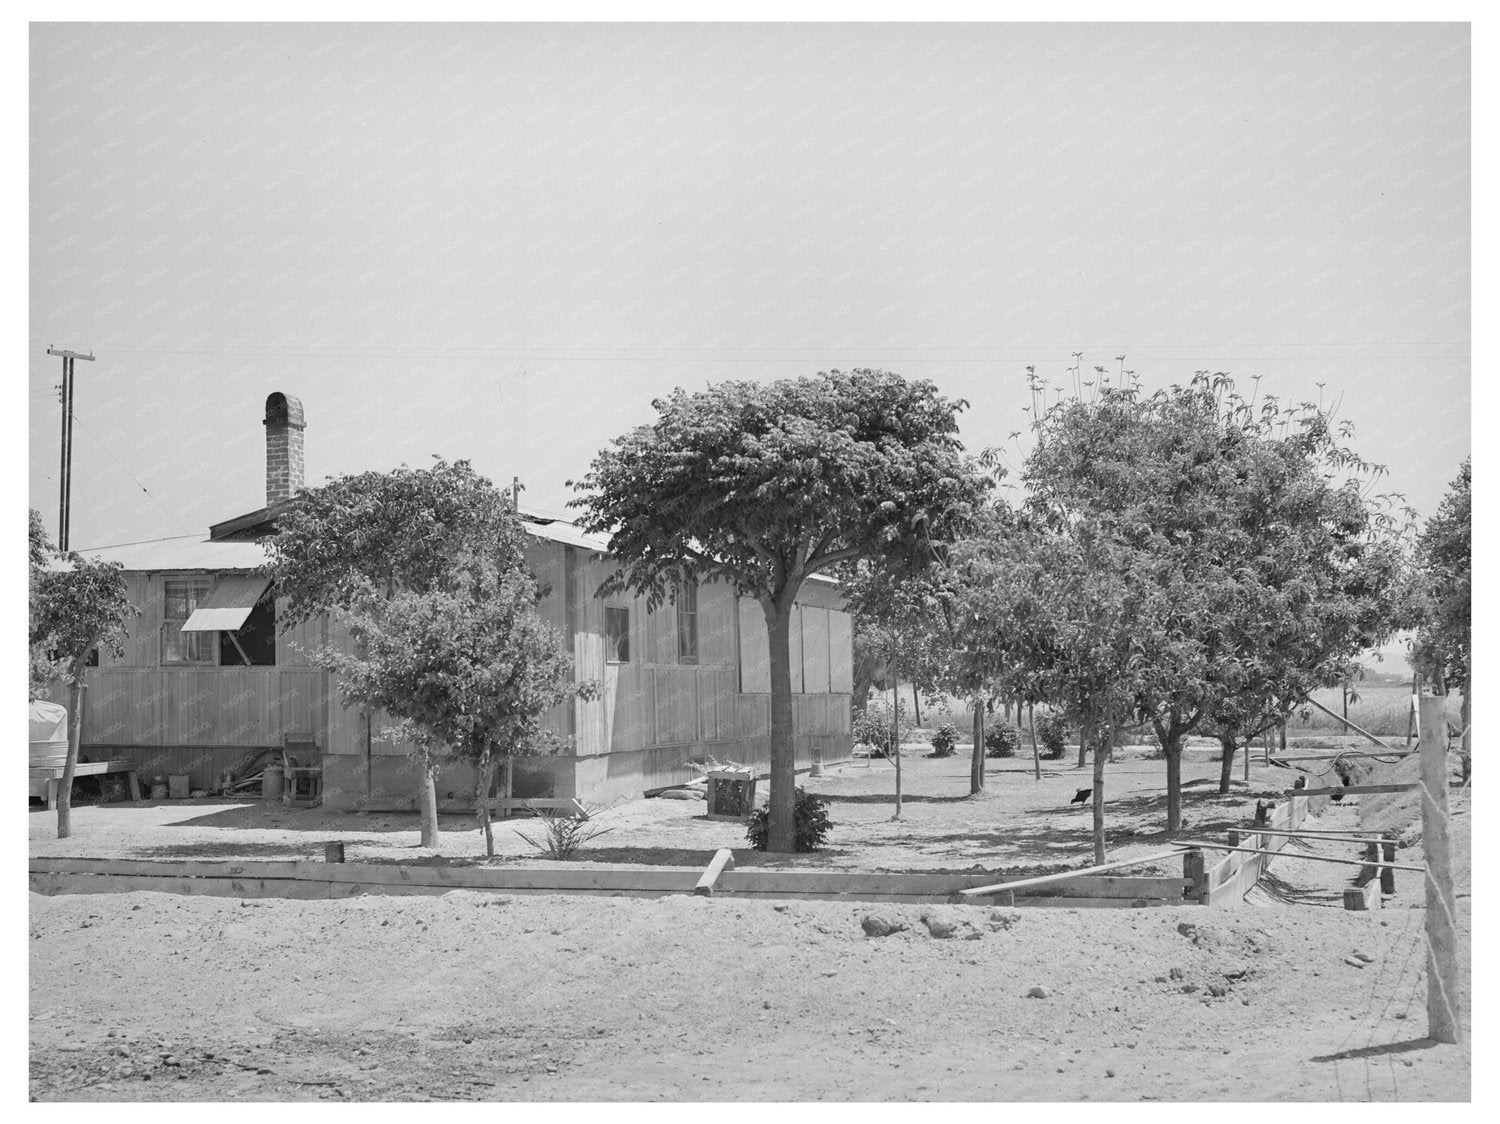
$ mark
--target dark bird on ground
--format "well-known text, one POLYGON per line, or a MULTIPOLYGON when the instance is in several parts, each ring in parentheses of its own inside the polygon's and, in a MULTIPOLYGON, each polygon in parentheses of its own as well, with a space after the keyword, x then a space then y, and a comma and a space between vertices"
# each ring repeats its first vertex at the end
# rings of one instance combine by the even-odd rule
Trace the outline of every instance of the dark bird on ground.
POLYGON ((1081 804, 1086 803, 1092 793, 1092 788, 1078 789, 1070 804, 1081 804))
POLYGON ((1307 787, 1307 779, 1305 775, 1301 775, 1295 780, 1293 788, 1298 789, 1302 789, 1307 787))

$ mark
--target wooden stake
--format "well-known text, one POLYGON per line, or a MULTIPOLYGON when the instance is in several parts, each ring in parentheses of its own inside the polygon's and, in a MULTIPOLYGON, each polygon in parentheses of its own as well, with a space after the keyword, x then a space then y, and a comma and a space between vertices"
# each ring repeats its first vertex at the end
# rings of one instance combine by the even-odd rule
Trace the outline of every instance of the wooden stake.
POLYGON ((1427 868, 1425 880, 1428 994, 1427 1004, 1428 1036, 1438 1042, 1457 1043, 1460 1037, 1457 990, 1456 907, 1452 878, 1448 812, 1446 697, 1424 693, 1419 699, 1422 806, 1424 856, 1427 868))

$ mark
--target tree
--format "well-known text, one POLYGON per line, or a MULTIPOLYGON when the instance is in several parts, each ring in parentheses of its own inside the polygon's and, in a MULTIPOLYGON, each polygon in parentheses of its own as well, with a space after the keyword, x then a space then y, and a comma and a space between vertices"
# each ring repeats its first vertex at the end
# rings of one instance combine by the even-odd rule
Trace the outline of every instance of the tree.
POLYGON ((1466 780, 1470 766, 1472 708, 1471 703, 1471 461, 1466 458, 1437 512, 1426 524, 1417 541, 1417 579, 1422 601, 1421 620, 1412 651, 1412 663, 1446 690, 1462 690, 1462 755, 1466 780))
MULTIPOLYGON (((295 504, 279 516, 277 533, 267 544, 271 556, 266 568, 282 601, 277 617, 283 631, 325 612, 352 623, 356 612, 370 630, 381 615, 380 605, 392 605, 401 594, 420 596, 453 591, 472 579, 477 560, 487 559, 502 573, 524 569, 525 532, 507 497, 463 460, 450 464, 440 459, 427 470, 403 466, 388 473, 370 472, 339 477, 322 486, 298 493, 295 504)), ((421 846, 438 846, 435 776, 440 759, 429 739, 417 744, 416 757, 420 770, 421 846)))
POLYGON ((138 611, 129 603, 123 568, 117 563, 87 559, 71 551, 61 559, 58 568, 49 568, 50 547, 36 512, 32 510, 30 540, 30 678, 32 693, 59 678, 69 684, 68 751, 58 793, 57 813, 58 839, 71 835, 71 791, 80 749, 85 672, 92 652, 103 646, 117 654, 122 650, 126 621, 138 611))
POLYGON ((966 404, 941 398, 932 384, 874 370, 859 370, 770 383, 726 382, 692 394, 680 389, 652 404, 658 418, 616 439, 595 458, 571 505, 582 510, 581 526, 610 537, 610 551, 622 563, 604 589, 643 593, 654 608, 672 596, 673 583, 682 576, 724 579, 760 605, 767 624, 771 686, 771 773, 768 850, 794 854, 794 759, 789 639, 792 608, 804 581, 864 557, 924 566, 932 543, 963 527, 983 497, 987 482, 967 467, 958 438, 956 414, 966 404))
POLYGON ((514 565, 504 569, 483 555, 460 560, 448 585, 421 593, 403 589, 390 597, 357 602, 348 618, 356 652, 329 651, 322 663, 337 674, 344 702, 384 711, 403 721, 405 733, 434 756, 449 752, 474 766, 477 776, 475 796, 490 857, 494 854, 488 799, 498 761, 540 751, 545 738, 541 719, 550 708, 588 690, 572 684, 572 661, 563 651, 563 636, 535 612, 540 590, 533 575, 514 565))

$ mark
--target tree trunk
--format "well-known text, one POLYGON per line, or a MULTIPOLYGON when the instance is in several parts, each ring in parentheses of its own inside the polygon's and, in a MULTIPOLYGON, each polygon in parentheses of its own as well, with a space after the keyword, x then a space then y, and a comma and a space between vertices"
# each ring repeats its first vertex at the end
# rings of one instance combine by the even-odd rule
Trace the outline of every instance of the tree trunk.
POLYGON ((973 702, 973 719, 972 723, 973 739, 973 749, 971 761, 971 795, 979 794, 985 790, 985 758, 983 700, 976 698, 973 702))
MULTIPOLYGON (((1039 746, 1036 733, 1034 709, 1034 702, 1028 704, 1028 717, 1030 732, 1033 748, 1034 779, 1039 782, 1041 778, 1039 746)), ((1018 705, 1018 719, 1019 717, 1019 703, 1018 705)))
POLYGON ((1095 863, 1102 864, 1106 862, 1104 835, 1104 776, 1106 755, 1097 744, 1094 749, 1093 770, 1093 835, 1095 863))
POLYGON ((69 695, 68 736, 68 747, 63 776, 58 784, 57 801, 57 839, 69 839, 71 832, 71 791, 80 750, 84 686, 83 679, 87 656, 74 660, 69 695))
POLYGON ((1221 773, 1218 791, 1220 795, 1229 795, 1232 770, 1236 749, 1236 740, 1233 734, 1222 734, 1218 735, 1222 749, 1221 773))
POLYGON ((420 847, 435 849, 440 846, 439 831, 437 816, 436 771, 435 762, 430 755, 424 761, 420 770, 420 785, 418 793, 418 806, 420 817, 420 847))
POLYGON ((1096 739, 1096 728, 1094 723, 1086 719, 1080 722, 1079 743, 1079 754, 1077 768, 1082 769, 1087 763, 1090 744, 1096 739))
POLYGON ((761 604, 767 622, 771 700, 769 822, 767 853, 795 854, 795 763, 792 696, 790 668, 790 635, 791 601, 789 597, 784 606, 771 602, 761 604))
POLYGON ((487 857, 493 858, 495 854, 489 803, 491 786, 494 775, 494 763, 488 763, 479 770, 475 798, 484 837, 487 857))
POLYGON ((899 680, 897 663, 893 657, 891 664, 891 672, 893 697, 891 743, 891 752, 896 771, 895 784, 895 811, 892 818, 897 820, 901 819, 902 805, 902 771, 899 714, 899 693, 898 688, 899 680))
POLYGON ((916 726, 921 727, 921 722, 920 701, 918 695, 917 685, 913 681, 912 686, 914 705, 914 722, 916 726))
POLYGON ((1166 757, 1167 779, 1167 832, 1169 836, 1181 832, 1181 773, 1183 744, 1184 738, 1180 736, 1162 738, 1163 749, 1166 757))

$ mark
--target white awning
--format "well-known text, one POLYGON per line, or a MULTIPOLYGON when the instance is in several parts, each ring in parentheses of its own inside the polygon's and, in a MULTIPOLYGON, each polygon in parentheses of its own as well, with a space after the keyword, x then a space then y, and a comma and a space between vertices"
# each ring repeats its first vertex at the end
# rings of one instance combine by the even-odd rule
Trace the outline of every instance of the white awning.
POLYGON ((226 575, 217 578, 206 599, 195 609, 181 628, 181 632, 216 631, 233 631, 239 629, 270 584, 270 578, 256 575, 226 575))

